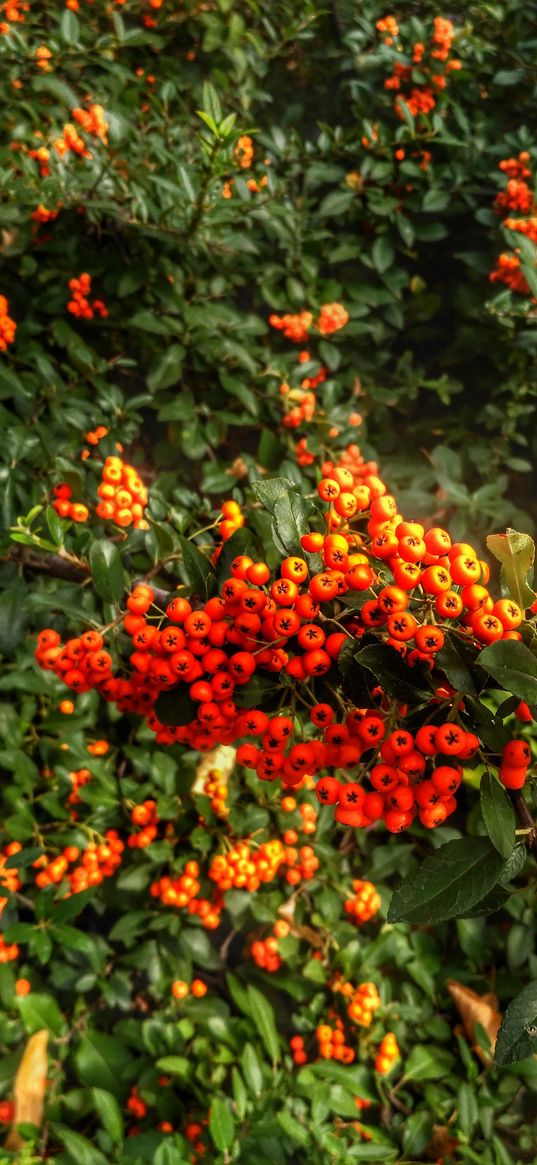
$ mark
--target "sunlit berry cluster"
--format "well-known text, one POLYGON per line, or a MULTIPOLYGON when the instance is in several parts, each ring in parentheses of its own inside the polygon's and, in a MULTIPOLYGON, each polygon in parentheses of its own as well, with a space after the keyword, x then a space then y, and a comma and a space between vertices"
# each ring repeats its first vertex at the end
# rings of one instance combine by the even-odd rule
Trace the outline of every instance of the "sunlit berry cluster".
POLYGON ((77 845, 69 845, 57 856, 49 861, 44 854, 32 864, 39 869, 34 882, 40 889, 66 882, 69 887, 63 897, 69 897, 93 886, 101 884, 104 879, 112 876, 121 863, 124 844, 119 837, 117 831, 108 829, 101 841, 90 841, 82 852, 77 845))
POLYGON ((381 898, 373 883, 365 880, 355 879, 352 884, 355 895, 344 902, 344 909, 350 919, 360 925, 368 921, 377 914, 381 906, 381 898))
POLYGON ((375 984, 371 982, 363 982, 353 989, 353 993, 349 1000, 347 1008, 347 1014, 352 1021, 363 1027, 369 1027, 373 1020, 375 1013, 381 1006, 381 1000, 375 984))
POLYGON ((384 1075, 390 1072, 393 1066, 401 1054, 394 1033, 388 1032, 381 1042, 375 1062, 375 1069, 379 1074, 384 1075))
POLYGON ((87 272, 69 280, 68 286, 71 293, 71 298, 67 304, 67 310, 73 315, 81 319, 90 320, 97 314, 104 319, 108 317, 109 313, 105 303, 99 299, 89 300, 92 288, 92 278, 87 272))
POLYGON ((226 802, 228 787, 221 773, 217 770, 211 770, 205 779, 203 786, 203 793, 210 798, 211 809, 218 818, 226 818, 229 814, 229 808, 226 802))
POLYGON ((164 906, 179 909, 188 909, 189 913, 198 917, 205 929, 216 929, 220 921, 220 914, 223 903, 223 898, 220 892, 215 895, 212 900, 200 897, 201 884, 199 880, 200 872, 199 864, 194 861, 187 861, 183 873, 177 876, 164 875, 150 885, 150 894, 155 899, 159 899, 164 906))
POLYGON ((75 108, 72 112, 73 122, 64 124, 62 134, 53 142, 53 148, 62 160, 71 152, 80 157, 91 159, 93 154, 88 148, 85 140, 77 130, 76 125, 80 126, 84 133, 99 140, 106 145, 108 126, 103 108, 97 104, 90 104, 87 110, 79 107, 75 108))
POLYGON ((8 346, 14 342, 16 333, 17 324, 9 315, 9 303, 5 296, 0 295, 0 352, 5 352, 8 346))
POLYGON ((102 480, 97 489, 99 500, 96 509, 97 516, 103 520, 112 521, 118 526, 125 528, 132 525, 134 529, 148 530, 149 526, 144 516, 145 508, 148 502, 148 492, 136 469, 117 456, 106 457, 102 472, 102 480))
MULTIPOLYGON (((503 221, 503 227, 526 237, 533 243, 537 243, 537 206, 532 188, 527 180, 532 178, 531 159, 529 151, 521 151, 516 158, 503 159, 498 165, 506 179, 505 189, 499 192, 494 202, 494 208, 500 214, 507 214, 503 221)), ((489 277, 491 283, 505 284, 511 291, 527 297, 533 295, 522 267, 521 248, 516 247, 512 250, 503 252, 497 258, 495 266, 489 277)))

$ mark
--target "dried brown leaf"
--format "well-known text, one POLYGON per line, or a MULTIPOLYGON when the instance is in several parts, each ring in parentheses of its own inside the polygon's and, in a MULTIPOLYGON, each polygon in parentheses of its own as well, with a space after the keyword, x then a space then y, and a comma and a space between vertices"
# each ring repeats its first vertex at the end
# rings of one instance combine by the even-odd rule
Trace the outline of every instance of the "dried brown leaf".
POLYGON ((43 1029, 33 1034, 28 1041, 14 1081, 14 1102, 15 1106, 13 1124, 5 1143, 9 1150, 21 1149, 24 1143, 16 1131, 16 1125, 25 1123, 40 1127, 43 1120, 45 1094, 47 1082, 47 1055, 48 1031, 43 1029))
POLYGON ((497 1000, 495 996, 488 993, 481 996, 468 987, 454 980, 448 980, 446 984, 460 1014, 465 1032, 475 1052, 484 1063, 488 1063, 493 1053, 499 1028, 502 1021, 502 1015, 497 1009, 497 1000), (489 1056, 476 1044, 476 1027, 477 1023, 486 1032, 491 1044, 491 1051, 489 1056))

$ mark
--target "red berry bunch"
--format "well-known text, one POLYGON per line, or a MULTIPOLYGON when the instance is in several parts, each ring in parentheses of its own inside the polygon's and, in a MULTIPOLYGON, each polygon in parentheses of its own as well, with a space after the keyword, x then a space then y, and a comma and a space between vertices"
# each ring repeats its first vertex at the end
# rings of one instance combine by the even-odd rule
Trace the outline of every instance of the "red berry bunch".
POLYGON ((70 313, 79 318, 90 320, 97 314, 103 319, 107 318, 109 314, 107 307, 101 299, 95 299, 91 304, 88 297, 91 293, 92 277, 87 273, 83 273, 78 277, 74 277, 69 281, 68 286, 72 296, 67 305, 67 309, 70 313))

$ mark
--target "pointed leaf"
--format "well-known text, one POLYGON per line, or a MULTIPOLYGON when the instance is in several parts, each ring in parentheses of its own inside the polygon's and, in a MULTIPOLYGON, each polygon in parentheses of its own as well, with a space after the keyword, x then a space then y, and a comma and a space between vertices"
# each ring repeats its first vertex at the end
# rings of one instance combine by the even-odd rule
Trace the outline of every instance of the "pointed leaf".
POLYGON ((500 879, 503 867, 503 860, 486 837, 457 839, 447 842, 425 860, 421 866, 409 874, 392 896, 388 914, 388 922, 409 921, 425 925, 457 917, 462 917, 484 898, 500 879))
POLYGON ((527 647, 521 642, 513 640, 500 640, 481 650, 476 662, 487 671, 499 685, 507 691, 530 704, 537 704, 537 659, 527 647))
POLYGON ((537 596, 530 584, 533 577, 533 567, 535 556, 535 543, 528 534, 509 529, 503 534, 489 535, 486 540, 487 547, 502 565, 500 580, 502 588, 524 611, 533 604, 537 596))
POLYGON ((480 788, 480 801, 481 811, 490 840, 498 852, 506 859, 510 857, 515 847, 515 837, 516 819, 514 809, 504 788, 488 770, 482 777, 480 788))

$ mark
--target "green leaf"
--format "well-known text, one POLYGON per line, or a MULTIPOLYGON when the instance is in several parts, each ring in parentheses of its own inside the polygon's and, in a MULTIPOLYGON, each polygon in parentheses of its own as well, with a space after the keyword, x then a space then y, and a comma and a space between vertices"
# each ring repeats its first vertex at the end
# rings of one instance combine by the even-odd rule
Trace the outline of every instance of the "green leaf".
POLYGON ((507 691, 530 704, 537 704, 537 659, 523 643, 515 640, 500 640, 484 648, 477 657, 477 663, 496 680, 498 684, 507 691))
POLYGON ((310 1135, 306 1126, 302 1124, 286 1110, 276 1114, 276 1119, 288 1139, 304 1147, 310 1144, 310 1135))
POLYGON ((114 1142, 121 1143, 124 1138, 124 1122, 122 1113, 117 1100, 110 1092, 98 1087, 93 1087, 92 1094, 96 1112, 103 1127, 114 1142))
POLYGON ((252 488, 257 497, 268 511, 273 514, 276 501, 283 496, 296 491, 296 484, 289 479, 284 477, 274 477, 272 478, 259 479, 252 482, 252 488))
POLYGON ((88 1140, 72 1129, 56 1123, 52 1127, 55 1134, 63 1144, 69 1155, 75 1165, 109 1165, 107 1158, 88 1140))
POLYGON ((61 519, 52 506, 47 506, 44 513, 50 535, 53 542, 59 546, 63 545, 64 539, 64 527, 61 519))
POLYGON ((537 1053, 537 983, 533 982, 527 985, 509 1005, 506 1011, 498 1034, 494 1056, 495 1063, 499 1065, 505 1065, 517 1062, 537 1053))
POLYGON ((263 994, 250 984, 247 989, 250 1014, 270 1057, 274 1064, 279 1063, 280 1054, 279 1041, 272 1007, 263 994))
POLYGON ((356 663, 372 672, 388 696, 398 699, 402 703, 415 703, 430 699, 431 692, 424 686, 425 676, 415 668, 411 670, 398 652, 388 644, 379 643, 368 646, 357 652, 354 657, 356 663))
POLYGON ((147 385, 152 393, 175 385, 180 379, 184 354, 184 349, 180 344, 175 343, 165 350, 162 355, 153 366, 147 377, 147 385))
POLYGON ((170 690, 161 692, 154 705, 154 711, 161 722, 168 726, 182 726, 191 722, 196 716, 196 706, 184 686, 179 685, 170 690))
POLYGON ((235 1122, 227 1102, 216 1096, 211 1102, 209 1114, 209 1130, 213 1141, 217 1149, 223 1152, 227 1151, 233 1143, 235 1136, 235 1122))
POLYGON ((26 996, 17 997, 17 1004, 26 1032, 32 1034, 39 1030, 47 1029, 57 1037, 66 1028, 66 1022, 55 1000, 49 995, 32 992, 26 996))
POLYGON ((132 1064, 132 1054, 120 1037, 90 1029, 81 1039, 74 1057, 77 1074, 82 1083, 92 1087, 103 1088, 117 1097, 121 1098, 125 1090, 121 1077, 128 1064, 132 1064))
POLYGON ((92 543, 89 554, 89 560, 94 588, 101 599, 113 603, 118 603, 123 596, 126 584, 125 574, 117 547, 111 541, 97 540, 92 543))
POLYGON ((274 502, 273 511, 272 532, 275 544, 278 550, 285 555, 303 554, 299 538, 309 530, 309 518, 313 507, 297 491, 280 495, 274 502))
POLYGON ((524 611, 533 604, 537 596, 531 585, 535 555, 535 543, 528 534, 509 529, 503 534, 492 534, 485 539, 489 550, 502 565, 500 575, 501 590, 514 600, 524 611))
POLYGON ((372 258, 375 269, 382 275, 390 267, 394 260, 395 254, 394 248, 391 242, 387 236, 383 235, 377 238, 373 244, 372 249, 372 258))
POLYGON ((189 1078, 192 1074, 193 1066, 190 1060, 185 1057, 176 1055, 171 1055, 160 1058, 157 1062, 157 1066, 160 1071, 171 1074, 185 1080, 189 1078))
POLYGON ((515 812, 505 789, 491 773, 487 771, 483 775, 480 786, 480 807, 489 838, 496 849, 504 859, 508 859, 514 850, 516 838, 515 836, 516 822, 515 812))
POLYGON ((209 597, 210 581, 214 579, 214 574, 212 566, 208 558, 200 552, 198 548, 190 540, 178 534, 178 541, 181 549, 185 576, 185 580, 192 587, 194 592, 199 598, 205 600, 209 597))
POLYGON ((482 900, 499 881, 503 867, 503 860, 487 838, 478 837, 452 840, 443 845, 425 860, 421 866, 409 874, 392 896, 388 913, 388 922, 410 921, 426 925, 457 917, 464 917, 466 912, 482 900))
POLYGON ((69 9, 64 9, 61 14, 60 23, 60 35, 62 39, 66 44, 73 45, 78 43, 80 39, 80 22, 75 13, 69 9))
POLYGON ((0 607, 0 653, 10 657, 14 654, 22 641, 28 618, 27 599, 27 589, 23 579, 18 577, 11 585, 4 587, 0 607))
POLYGON ((218 95, 214 87, 208 82, 204 82, 202 92, 202 103, 204 111, 210 115, 218 126, 222 118, 222 109, 218 95))
POLYGON ((248 1086, 257 1098, 261 1095, 263 1087, 263 1075, 262 1068, 254 1048, 251 1043, 246 1043, 243 1050, 241 1064, 245 1080, 248 1086))
POLYGON ((477 696, 476 686, 471 674, 470 665, 476 660, 476 651, 469 645, 463 642, 457 642, 454 636, 447 634, 445 640, 443 648, 437 653, 436 660, 438 667, 442 669, 449 683, 458 691, 466 695, 477 696))
POLYGON ((403 1080, 438 1080, 449 1074, 455 1062, 455 1057, 449 1052, 432 1045, 414 1044, 405 1062, 403 1080))

